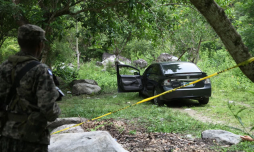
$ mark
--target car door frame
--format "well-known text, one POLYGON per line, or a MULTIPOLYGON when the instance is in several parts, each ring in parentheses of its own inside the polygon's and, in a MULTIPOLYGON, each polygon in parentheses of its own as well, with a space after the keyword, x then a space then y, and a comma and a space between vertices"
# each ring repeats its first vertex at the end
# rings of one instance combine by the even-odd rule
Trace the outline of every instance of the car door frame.
POLYGON ((155 67, 160 65, 156 64, 153 64, 151 65, 144 71, 143 78, 144 89, 143 94, 144 94, 149 97, 152 96, 153 96, 153 92, 155 88, 158 84, 155 80, 157 79, 154 77, 158 77, 157 74, 159 73, 154 73, 152 72, 154 68, 157 68, 155 67))
POLYGON ((128 65, 118 64, 116 65, 117 73, 117 80, 118 92, 139 92, 143 89, 142 76, 140 74, 140 70, 135 67, 128 65), (138 74, 136 75, 120 75, 119 68, 121 68, 122 67, 126 67, 131 68, 138 71, 138 74))

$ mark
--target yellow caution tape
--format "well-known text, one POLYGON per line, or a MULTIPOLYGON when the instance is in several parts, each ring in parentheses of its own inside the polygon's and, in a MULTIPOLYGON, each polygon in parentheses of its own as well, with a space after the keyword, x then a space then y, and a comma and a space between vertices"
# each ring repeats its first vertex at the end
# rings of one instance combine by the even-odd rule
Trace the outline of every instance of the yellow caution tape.
POLYGON ((244 66, 254 61, 254 57, 253 57, 249 59, 232 67, 210 75, 197 80, 189 83, 185 85, 181 86, 171 90, 166 91, 160 94, 147 98, 140 101, 131 105, 125 107, 112 112, 110 112, 108 113, 95 118, 82 122, 73 126, 69 127, 66 128, 55 132, 50 135, 52 135, 69 129, 72 128, 79 126, 85 123, 86 122, 92 121, 98 119, 99 119, 106 116, 117 112, 128 108, 139 104, 142 103, 146 102, 158 97, 166 94, 177 90, 178 89, 185 87, 189 85, 194 84, 201 81, 206 79, 209 78, 210 78, 219 74, 227 71, 240 66, 244 66))

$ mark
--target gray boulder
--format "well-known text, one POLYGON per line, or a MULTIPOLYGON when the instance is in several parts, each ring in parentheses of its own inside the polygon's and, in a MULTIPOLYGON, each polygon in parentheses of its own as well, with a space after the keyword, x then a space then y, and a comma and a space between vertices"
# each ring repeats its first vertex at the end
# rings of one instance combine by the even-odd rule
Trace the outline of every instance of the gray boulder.
POLYGON ((215 140, 222 145, 230 145, 237 144, 242 141, 241 140, 240 135, 237 135, 227 131, 221 130, 205 130, 207 131, 203 131, 201 135, 202 139, 208 139, 215 140))
POLYGON ((66 124, 68 125, 63 125, 56 128, 51 131, 51 134, 61 130, 64 129, 68 128, 70 129, 65 130, 60 132, 57 134, 70 133, 83 133, 84 131, 84 129, 80 126, 76 126, 74 125, 78 125, 76 124, 66 124), (71 128, 70 128, 68 127, 72 127, 71 128), (74 126, 75 126, 74 128, 73 126, 74 126))
POLYGON ((48 146, 49 152, 127 152, 121 145, 116 142, 116 141, 108 132, 104 131, 97 131, 93 132, 76 133, 56 134, 52 135, 50 141, 50 145, 48 146))
MULTIPOLYGON (((102 61, 104 61, 111 58, 111 60, 114 59, 115 60, 116 59, 116 55, 114 54, 112 54, 104 52, 102 56, 102 61)), ((124 63, 127 64, 131 64, 131 60, 125 57, 123 57, 119 55, 118 56, 119 61, 124 63)), ((113 62, 114 64, 114 61, 113 62)))
POLYGON ((114 55, 111 56, 105 59, 101 62, 104 67, 109 66, 109 64, 112 68, 113 67, 115 66, 116 56, 114 55))
POLYGON ((103 65, 105 67, 108 65, 112 65, 110 66, 115 67, 115 61, 117 61, 121 64, 125 64, 129 65, 131 64, 131 60, 126 58, 119 55, 118 56, 118 60, 115 58, 117 58, 116 55, 104 52, 102 56, 102 61, 101 63, 99 62, 96 63, 96 65, 103 65))
POLYGON ((111 57, 112 56, 116 56, 113 54, 109 54, 111 53, 104 52, 102 56, 102 61, 106 59, 111 57))
POLYGON ((162 53, 157 59, 156 61, 159 62, 163 62, 176 61, 178 60, 178 58, 172 55, 170 55, 167 53, 162 53))
POLYGON ((79 124, 79 123, 87 121, 89 119, 77 117, 70 117, 68 118, 57 118, 55 121, 51 122, 48 123, 48 128, 51 130, 63 125, 72 124, 79 124))
POLYGON ((147 62, 143 59, 140 59, 133 61, 133 65, 138 68, 142 68, 141 69, 146 67, 147 66, 147 62))
POLYGON ((73 80, 70 84, 71 87, 76 84, 81 83, 86 83, 94 85, 98 85, 98 84, 95 80, 87 79, 82 79, 78 80, 73 80))
POLYGON ((101 89, 102 88, 97 85, 95 85, 87 83, 76 83, 78 84, 74 84, 72 88, 72 94, 74 95, 87 94, 91 94, 98 93, 101 89))

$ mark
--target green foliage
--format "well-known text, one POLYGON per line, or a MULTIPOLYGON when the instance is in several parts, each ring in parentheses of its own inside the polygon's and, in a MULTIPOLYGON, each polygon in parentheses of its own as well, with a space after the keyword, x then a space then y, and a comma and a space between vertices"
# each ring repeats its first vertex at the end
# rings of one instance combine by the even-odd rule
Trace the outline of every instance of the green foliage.
MULTIPOLYGON (((228 127, 224 125, 208 123, 203 123, 190 117, 188 114, 184 114, 178 111, 173 108, 165 106, 161 107, 154 105, 149 102, 145 102, 136 106, 131 107, 117 112, 106 116, 97 120, 100 121, 103 119, 111 119, 111 118, 119 120, 127 119, 136 126, 146 128, 146 132, 158 132, 169 133, 192 134, 195 138, 200 138, 200 133, 205 130, 212 129, 220 129, 229 131, 238 134, 242 134, 242 132, 228 127)), ((60 106, 62 113, 61 117, 74 117, 78 116, 87 118, 88 119, 92 119, 113 111, 117 110, 135 103, 142 100, 137 93, 117 93, 116 92, 109 94, 102 94, 94 96, 90 96, 86 95, 77 97, 67 97, 61 102, 60 106)), ((249 151, 253 148, 250 147, 251 143, 243 142, 235 146, 225 148, 217 147, 218 149, 215 151, 229 150, 242 151, 240 150, 249 151)), ((196 108, 204 110, 200 114, 205 115, 211 107, 208 105, 204 107, 189 107, 193 109, 196 108)), ((225 115, 214 113, 218 119, 225 115)), ((132 134, 136 134, 136 130, 132 129, 129 133, 132 134)), ((119 128, 120 132, 124 131, 124 128, 119 128)), ((94 130, 95 130, 99 127, 95 127, 94 130)))
POLYGON ((149 60, 148 62, 154 60, 153 56, 158 56, 160 52, 157 50, 156 52, 151 40, 143 40, 133 39, 125 48, 123 52, 121 55, 126 57, 129 58, 134 61, 134 60, 141 59, 145 59, 145 58, 149 60))
MULTIPOLYGON (((212 83, 212 87, 215 89, 224 90, 239 90, 244 91, 249 90, 254 91, 253 84, 241 71, 239 68, 236 68, 231 70, 224 73, 217 75, 219 76, 213 77, 211 79, 212 83)), ((229 54, 225 49, 221 49, 216 51, 210 52, 206 50, 201 51, 200 54, 200 59, 202 59, 198 62, 198 66, 205 72, 209 75, 223 70, 233 66, 236 65, 236 64, 232 58, 229 54)))
POLYGON ((16 37, 17 29, 18 26, 14 20, 14 17, 12 16, 17 15, 15 16, 20 17, 20 14, 18 14, 19 8, 19 6, 15 6, 13 3, 13 2, 6 0, 0 0, 0 47, 1 49, 2 45, 8 37, 16 37))
POLYGON ((101 61, 102 60, 102 56, 104 52, 108 52, 107 51, 100 48, 94 49, 87 48, 83 47, 78 47, 80 48, 79 50, 81 54, 81 56, 80 56, 83 61, 84 62, 88 62, 92 59, 97 59, 101 61))
POLYGON ((10 55, 13 55, 19 51, 19 47, 17 43, 17 40, 13 38, 8 38, 3 44, 0 51, 0 63, 7 59, 10 55))
POLYGON ((129 131, 129 134, 132 135, 136 135, 136 130, 133 130, 129 131))
POLYGON ((92 129, 89 131, 97 131, 98 128, 99 130, 99 128, 104 126, 104 124, 103 124, 96 126, 92 129))
POLYGON ((61 41, 55 40, 53 44, 52 45, 52 49, 51 56, 52 56, 50 60, 51 60, 51 64, 53 65, 61 63, 76 63, 76 53, 74 48, 73 47, 74 44, 72 43, 68 43, 68 41, 61 41))
POLYGON ((96 61, 92 61, 85 64, 80 68, 78 76, 78 79, 91 79, 96 81, 101 88, 102 89, 101 92, 104 93, 108 93, 113 92, 117 90, 117 79, 115 71, 115 68, 110 67, 108 71, 107 70, 103 70, 103 68, 101 67, 96 66, 96 61))
POLYGON ((244 1, 236 2, 235 6, 236 12, 235 10, 235 15, 237 19, 236 21, 235 19, 235 24, 239 33, 240 33, 246 46, 247 46, 252 54, 253 56, 254 52, 254 31, 253 27, 254 23, 254 10, 253 12, 254 2, 251 0, 242 0, 244 1))
POLYGON ((53 73, 58 76, 62 78, 65 82, 70 83, 70 82, 78 77, 78 71, 75 69, 68 66, 64 63, 57 63, 59 64, 55 64, 55 66, 53 68, 53 73))
POLYGON ((116 77, 116 69, 114 63, 111 62, 107 62, 106 67, 105 65, 105 70, 111 75, 114 77, 115 75, 116 77))
POLYGON ((233 128, 239 130, 240 130, 246 134, 250 135, 254 140, 254 134, 251 133, 251 132, 254 128, 254 124, 249 130, 248 128, 244 123, 242 120, 242 116, 240 116, 240 113, 249 108, 245 107, 243 107, 239 109, 238 106, 236 108, 235 105, 236 107, 235 103, 228 103, 228 107, 231 113, 240 124, 242 129, 237 128, 233 128))

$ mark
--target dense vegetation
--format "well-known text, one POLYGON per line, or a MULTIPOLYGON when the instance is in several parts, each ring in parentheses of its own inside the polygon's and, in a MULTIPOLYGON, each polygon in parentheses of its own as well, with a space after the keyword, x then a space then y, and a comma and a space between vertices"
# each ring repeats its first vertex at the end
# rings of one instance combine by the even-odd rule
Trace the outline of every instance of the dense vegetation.
MULTIPOLYGON (((181 58, 182 61, 188 61, 195 62, 204 71, 211 74, 232 66, 237 64, 230 54, 230 50, 224 46, 220 38, 205 19, 190 2, 183 0, 179 1, 169 0, 160 0, 156 1, 152 0, 132 0, 120 1, 116 0, 94 1, 77 1, 73 0, 69 1, 61 0, 59 2, 42 0, 38 4, 36 0, 29 1, 29 5, 22 1, 18 1, 14 4, 8 0, 0 0, 0 62, 6 60, 9 55, 13 54, 19 50, 16 39, 18 26, 25 21, 42 26, 46 31, 49 42, 46 47, 47 55, 46 61, 56 74, 61 77, 68 83, 75 79, 92 79, 98 82, 102 89, 99 96, 116 93, 117 89, 116 78, 116 71, 112 68, 107 68, 102 72, 103 68, 95 65, 96 61, 101 61, 103 52, 119 55, 129 58, 133 61, 137 59, 145 59, 149 64, 155 61, 158 56, 162 53, 168 53, 181 58), (71 69, 66 66, 62 69, 61 67, 70 63, 74 64, 74 69, 71 69), (80 63, 76 58, 80 57, 80 63)), ((224 104, 223 108, 212 111, 209 113, 217 113, 226 117, 230 118, 230 113, 226 114, 224 109, 228 109, 227 102, 232 100, 238 103, 243 103, 253 107, 254 88, 251 80, 245 76, 241 70, 238 68, 229 71, 213 78, 211 78, 213 91, 211 103, 206 106, 210 107, 219 105, 213 105, 212 103, 224 104)), ((219 6, 223 8, 230 21, 241 36, 251 55, 254 56, 254 33, 253 24, 254 10, 253 12, 254 1, 250 0, 216 0, 219 6)), ((132 103, 136 102, 141 99, 135 94, 118 95, 112 94, 118 98, 107 97, 101 101, 96 101, 92 103, 84 104, 85 98, 72 97, 68 95, 66 101, 62 101, 63 116, 75 116, 79 115, 88 118, 92 118, 124 106, 127 102, 116 103, 122 98, 132 103), (106 102, 117 106, 103 108, 99 105, 106 102), (83 107, 79 106, 80 103, 83 107)), ((177 114, 167 116, 164 118, 171 121, 163 123, 159 126, 156 124, 159 119, 172 112, 162 107, 158 108, 151 106, 152 111, 148 110, 144 117, 150 115, 156 117, 157 119, 142 118, 142 123, 149 123, 153 124, 148 128, 149 131, 178 132, 183 132, 209 128, 210 127, 198 122, 193 123, 191 120, 187 120, 177 114), (166 128, 172 120, 175 124, 170 128, 166 128), (162 112, 162 116, 157 114, 162 112)), ((245 118, 246 115, 254 115, 252 111, 245 107, 237 105, 233 109, 236 113, 242 109, 247 109, 239 113, 238 120, 243 120, 248 130, 254 126, 252 117, 245 118)), ((120 112, 119 114, 109 117, 118 118, 136 118, 140 116, 139 110, 132 109, 132 115, 127 114, 131 112, 120 112)), ((140 108, 146 108, 147 102, 140 108)), ((67 85, 65 91, 70 90, 67 85)), ((218 126, 213 126, 213 128, 218 128, 218 126)))

